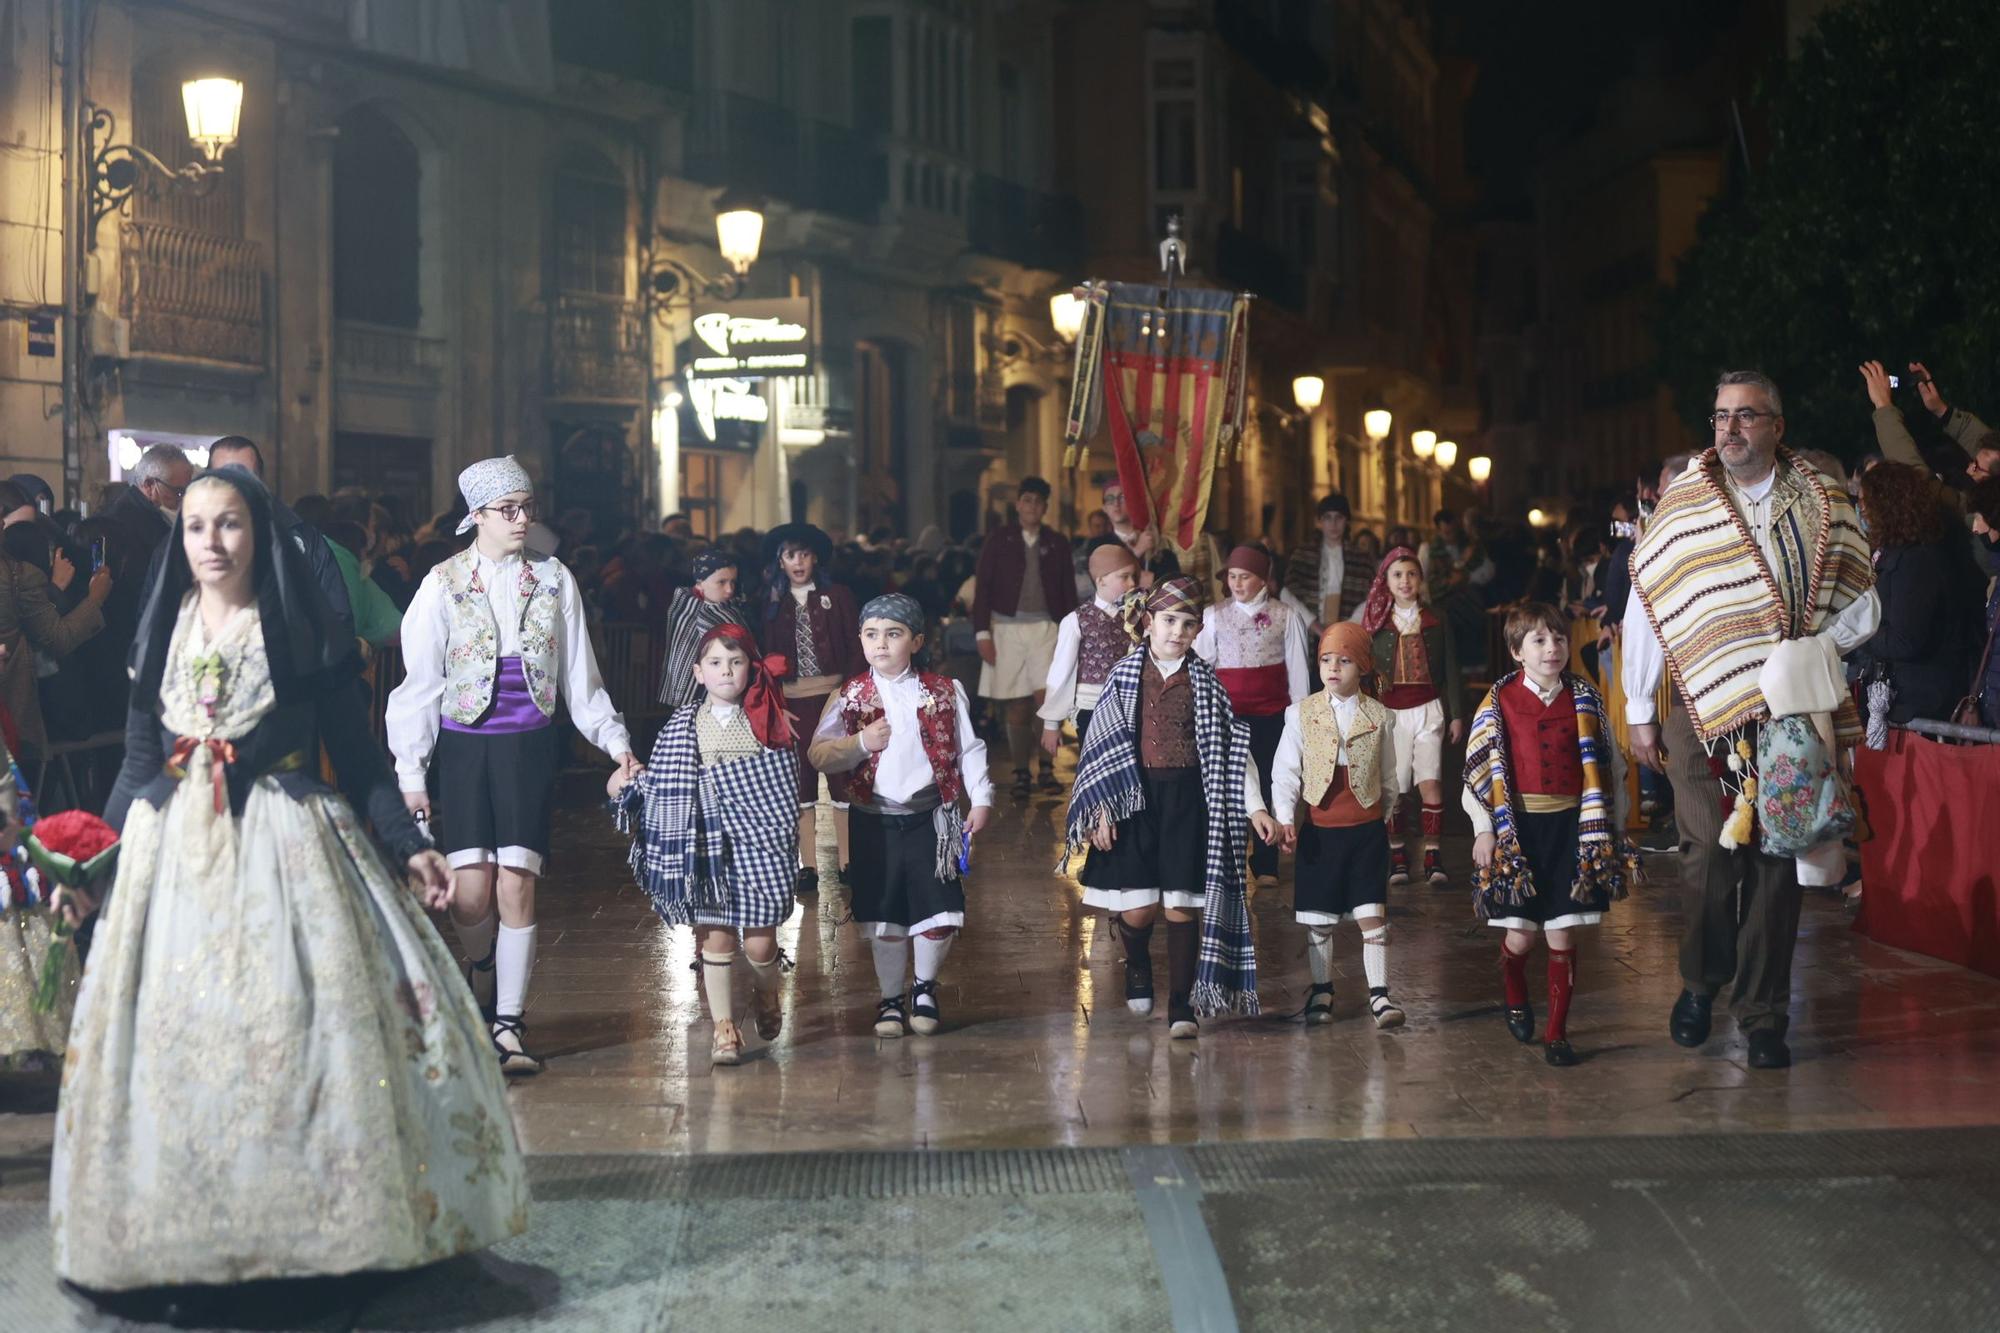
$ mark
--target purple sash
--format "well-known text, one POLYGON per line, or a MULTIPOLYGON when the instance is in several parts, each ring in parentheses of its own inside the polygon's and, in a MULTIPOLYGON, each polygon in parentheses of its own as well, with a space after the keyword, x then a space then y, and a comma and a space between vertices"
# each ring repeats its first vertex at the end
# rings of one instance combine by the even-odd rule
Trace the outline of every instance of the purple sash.
POLYGON ((551 726, 552 719, 540 710, 530 693, 519 657, 511 656, 498 659, 493 697, 487 709, 476 722, 470 725, 462 724, 447 716, 441 721, 442 728, 456 731, 494 735, 523 733, 551 726))

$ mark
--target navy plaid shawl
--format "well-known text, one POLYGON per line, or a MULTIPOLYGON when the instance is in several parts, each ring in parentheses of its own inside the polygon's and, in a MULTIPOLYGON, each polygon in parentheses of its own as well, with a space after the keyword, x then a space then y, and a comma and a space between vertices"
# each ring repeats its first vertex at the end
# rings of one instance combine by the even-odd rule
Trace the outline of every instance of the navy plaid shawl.
MULTIPOLYGON (((1249 749, 1248 726, 1236 720, 1227 696, 1208 663, 1189 653, 1183 667, 1194 690, 1195 739, 1209 815, 1202 933, 1192 1005, 1204 1017, 1230 1011, 1258 1014, 1255 949, 1250 927, 1244 878, 1248 817, 1242 800, 1249 749)), ((1149 652, 1144 644, 1113 666, 1084 739, 1067 818, 1065 852, 1059 871, 1066 869, 1071 856, 1084 849, 1102 814, 1116 823, 1145 808, 1136 727, 1141 675, 1149 652)))
POLYGON ((615 805, 620 831, 634 836, 629 865, 662 919, 672 924, 694 924, 698 917, 740 919, 757 915, 748 909, 779 903, 789 912, 797 842, 796 754, 790 746, 703 767, 695 732, 696 703, 677 710, 660 733, 647 765, 615 805))

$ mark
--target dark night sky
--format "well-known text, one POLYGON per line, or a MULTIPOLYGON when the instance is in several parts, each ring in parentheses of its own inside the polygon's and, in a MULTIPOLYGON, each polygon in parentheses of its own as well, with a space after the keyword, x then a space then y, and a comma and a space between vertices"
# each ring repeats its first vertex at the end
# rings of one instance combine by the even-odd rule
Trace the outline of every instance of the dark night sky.
POLYGON ((1604 92, 1618 80, 1636 74, 1674 74, 1698 68, 1753 31, 1783 23, 1777 0, 1587 0, 1435 0, 1439 52, 1477 62, 1481 72, 1466 117, 1467 166, 1481 182, 1488 212, 1522 212, 1529 201, 1535 166, 1547 149, 1587 128, 1604 92))

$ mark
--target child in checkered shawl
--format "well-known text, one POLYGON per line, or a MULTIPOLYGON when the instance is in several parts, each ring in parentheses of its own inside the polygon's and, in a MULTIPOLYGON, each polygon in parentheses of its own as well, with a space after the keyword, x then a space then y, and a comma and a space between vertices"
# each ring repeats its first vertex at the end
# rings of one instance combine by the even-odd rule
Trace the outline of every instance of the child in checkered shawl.
POLYGON ((794 735, 786 705, 747 628, 729 621, 709 629, 695 647, 691 671, 706 696, 676 711, 660 734, 648 763, 628 784, 622 771, 606 784, 623 831, 636 834, 630 859, 637 879, 666 923, 692 926, 700 936, 703 982, 713 1020, 712 1062, 723 1067, 740 1063, 746 1043, 736 1022, 730 975, 739 940, 752 976, 754 1027, 765 1042, 776 1039, 782 1027, 780 984, 784 961, 774 934, 792 911, 792 873, 796 852, 794 735))
POLYGON ((1167 924, 1169 1037, 1189 1040, 1198 1036, 1198 1015, 1257 1011, 1255 955, 1244 882, 1246 822, 1267 845, 1279 830, 1267 812, 1245 725, 1235 718, 1226 692, 1207 663, 1191 652, 1206 597, 1196 580, 1179 576, 1155 587, 1146 600, 1146 641, 1112 669, 1084 740, 1067 819, 1065 860, 1088 847, 1081 877, 1085 905, 1114 912, 1126 958, 1125 996, 1130 1012, 1150 1015, 1155 999, 1150 946, 1155 921, 1164 912, 1167 924))

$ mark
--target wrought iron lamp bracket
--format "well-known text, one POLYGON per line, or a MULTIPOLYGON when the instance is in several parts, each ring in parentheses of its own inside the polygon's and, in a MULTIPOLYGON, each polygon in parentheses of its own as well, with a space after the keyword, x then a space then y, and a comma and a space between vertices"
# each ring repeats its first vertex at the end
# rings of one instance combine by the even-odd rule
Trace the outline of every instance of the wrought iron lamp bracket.
POLYGON ((122 209, 136 191, 146 167, 159 174, 173 188, 198 195, 209 193, 224 170, 221 162, 195 158, 176 170, 142 147, 132 144, 107 142, 116 132, 116 117, 107 109, 90 103, 85 131, 87 155, 91 163, 90 186, 90 215, 86 246, 92 251, 96 250, 98 226, 105 217, 122 209))

